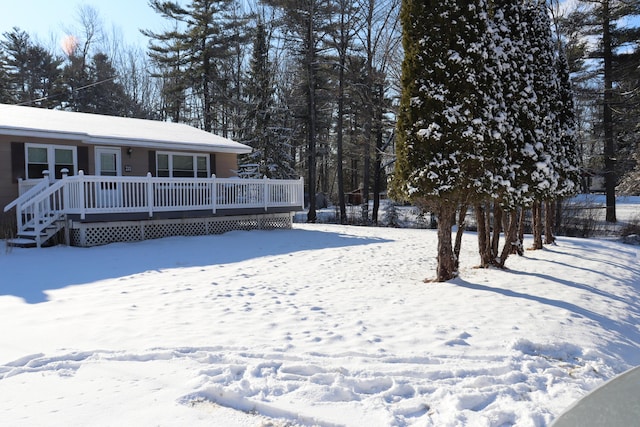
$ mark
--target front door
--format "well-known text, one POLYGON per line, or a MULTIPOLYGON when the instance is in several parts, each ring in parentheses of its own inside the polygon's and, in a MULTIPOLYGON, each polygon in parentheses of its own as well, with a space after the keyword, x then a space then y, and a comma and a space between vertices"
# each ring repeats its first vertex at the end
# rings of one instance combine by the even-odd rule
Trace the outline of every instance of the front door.
MULTIPOLYGON (((120 148, 115 148, 97 147, 95 150, 95 161, 96 175, 100 176, 111 177, 121 176, 121 152, 120 148)), ((119 206, 121 198, 119 188, 116 182, 101 182, 97 189, 97 199, 98 207, 115 207, 119 206)))

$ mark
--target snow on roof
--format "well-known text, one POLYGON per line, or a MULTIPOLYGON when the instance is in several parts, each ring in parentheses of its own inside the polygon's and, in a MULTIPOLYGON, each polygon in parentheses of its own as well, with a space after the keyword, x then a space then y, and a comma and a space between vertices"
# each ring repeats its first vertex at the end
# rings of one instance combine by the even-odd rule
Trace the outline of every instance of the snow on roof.
POLYGON ((0 104, 0 134, 35 137, 76 140, 88 144, 146 147, 158 149, 170 149, 243 154, 251 152, 251 147, 217 135, 184 124, 167 122, 82 113, 0 104))

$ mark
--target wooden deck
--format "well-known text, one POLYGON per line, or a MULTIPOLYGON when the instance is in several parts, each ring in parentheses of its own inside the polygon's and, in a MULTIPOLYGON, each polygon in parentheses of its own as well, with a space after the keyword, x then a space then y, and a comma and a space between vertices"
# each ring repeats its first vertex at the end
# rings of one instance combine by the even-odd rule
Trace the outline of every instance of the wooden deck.
POLYGON ((66 176, 54 183, 44 180, 26 190, 19 198, 5 207, 5 212, 15 208, 18 227, 18 238, 33 238, 38 246, 65 228, 68 233, 72 223, 172 220, 183 223, 188 219, 201 218, 230 217, 283 214, 287 214, 304 209, 303 180, 287 180, 224 178, 160 178, 149 175, 145 177, 126 177, 88 176, 81 172, 76 176, 66 176))

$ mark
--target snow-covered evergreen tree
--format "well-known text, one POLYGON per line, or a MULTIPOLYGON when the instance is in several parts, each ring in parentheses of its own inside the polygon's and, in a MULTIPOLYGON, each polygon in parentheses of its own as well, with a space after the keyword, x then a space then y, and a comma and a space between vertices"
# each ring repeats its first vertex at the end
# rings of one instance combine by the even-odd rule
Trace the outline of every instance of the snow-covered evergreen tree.
POLYGON ((556 63, 558 77, 560 86, 559 89, 559 96, 556 102, 557 111, 556 114, 558 130, 559 145, 559 149, 556 168, 559 175, 558 187, 555 196, 560 198, 567 197, 574 195, 579 191, 580 181, 580 173, 579 152, 577 136, 577 125, 574 95, 571 83, 567 59, 561 46, 560 48, 556 63))
POLYGON ((473 204, 476 208, 480 252, 482 265, 503 265, 511 249, 523 246, 517 240, 518 208, 534 207, 540 248, 542 244, 541 203, 574 190, 576 171, 572 140, 575 136, 570 89, 561 84, 549 17, 544 2, 531 0, 492 0, 489 10, 483 0, 468 2, 455 1, 425 2, 404 0, 401 16, 404 34, 405 60, 403 64, 403 88, 398 123, 397 163, 391 192, 426 205, 438 214, 438 263, 437 280, 446 280, 455 275, 456 257, 451 251, 451 229, 457 208, 473 204), (499 244, 503 211, 508 213, 504 248, 499 252, 499 244), (492 210, 494 222, 488 223, 492 210))
POLYGON ((555 62, 555 47, 552 39, 550 22, 544 2, 534 1, 527 1, 523 10, 524 21, 528 30, 525 34, 528 41, 529 56, 526 66, 532 73, 532 88, 536 97, 536 101, 534 113, 531 117, 533 121, 525 134, 525 146, 522 153, 528 161, 525 167, 526 174, 529 178, 531 201, 544 199, 552 195, 557 187, 557 177, 553 165, 554 151, 557 134, 554 124, 556 119, 555 112, 552 107, 558 96, 558 85, 554 66, 555 62))
MULTIPOLYGON (((529 3, 525 10, 525 15, 530 31, 529 35, 530 41, 534 88, 538 102, 537 119, 534 134, 535 138, 532 142, 531 158, 534 162, 530 171, 531 175, 532 194, 534 198, 533 211, 533 244, 532 249, 541 249, 543 245, 542 238, 543 231, 542 208, 543 202, 554 199, 559 186, 560 176, 557 169, 562 153, 560 146, 560 139, 561 133, 557 116, 558 112, 556 106, 560 97, 560 88, 555 59, 556 50, 551 31, 551 24, 545 2, 536 1, 529 3)), ((547 209, 547 215, 553 214, 547 209)))
POLYGON ((552 200, 547 200, 545 211, 545 243, 549 244, 554 242, 554 223, 560 222, 560 218, 555 218, 555 212, 560 210, 555 205, 561 203, 561 199, 576 194, 580 187, 580 178, 579 153, 577 135, 577 126, 575 106, 573 92, 571 85, 568 64, 563 47, 559 46, 555 64, 559 86, 558 96, 554 105, 555 110, 557 144, 555 160, 555 169, 558 175, 558 185, 552 200))
POLYGON ((436 280, 443 281, 455 277, 457 264, 452 246, 451 231, 457 206, 485 198, 487 185, 493 178, 486 175, 484 156, 490 139, 500 136, 495 127, 495 116, 500 107, 491 91, 495 91, 497 77, 487 65, 490 52, 489 24, 486 4, 483 0, 465 1, 447 0, 439 1, 403 0, 401 16, 405 54, 403 66, 401 103, 398 120, 397 164, 392 186, 396 194, 412 200, 422 200, 435 211, 438 217, 438 262, 436 280))
POLYGON ((485 158, 485 168, 492 170, 493 184, 487 188, 486 198, 474 206, 478 231, 478 240, 481 266, 486 267, 496 264, 503 266, 512 246, 516 243, 516 228, 517 208, 523 204, 529 187, 525 180, 526 174, 523 168, 523 152, 525 145, 525 133, 530 124, 535 122, 534 113, 536 106, 536 98, 533 89, 531 70, 523 65, 527 63, 529 54, 528 41, 524 36, 526 29, 521 19, 523 2, 508 0, 493 0, 491 4, 491 20, 490 33, 492 37, 492 55, 488 59, 491 66, 499 74, 499 82, 494 89, 493 95, 501 107, 494 118, 499 135, 493 137, 487 147, 487 154, 485 158), (503 210, 506 217, 508 226, 505 235, 504 249, 499 253, 499 242, 503 210))

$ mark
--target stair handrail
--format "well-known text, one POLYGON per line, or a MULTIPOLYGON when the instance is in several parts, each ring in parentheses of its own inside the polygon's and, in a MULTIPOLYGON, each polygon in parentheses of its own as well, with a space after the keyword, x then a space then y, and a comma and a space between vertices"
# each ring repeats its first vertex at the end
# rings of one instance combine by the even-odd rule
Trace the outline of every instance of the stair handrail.
POLYGON ((50 183, 48 179, 44 179, 36 185, 32 187, 17 198, 4 207, 4 212, 7 212, 15 206, 23 204, 32 198, 35 197, 49 187, 50 183))
MULTIPOLYGON (((22 226, 25 230, 28 226, 33 226, 34 232, 37 236, 46 228, 57 220, 62 216, 61 212, 64 208, 63 203, 63 195, 62 190, 67 184, 68 179, 62 179, 51 185, 46 189, 30 199, 19 207, 20 209, 17 214, 19 218, 24 214, 28 213, 32 214, 31 220, 22 226), (47 212, 42 212, 41 207, 43 201, 49 201, 47 212), (51 208, 50 196, 57 196, 53 198, 54 203, 54 209, 51 208), (60 209, 55 209, 56 206, 60 209)), ((36 237, 36 242, 40 247, 40 238, 36 237)))

